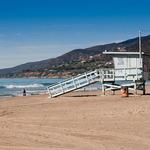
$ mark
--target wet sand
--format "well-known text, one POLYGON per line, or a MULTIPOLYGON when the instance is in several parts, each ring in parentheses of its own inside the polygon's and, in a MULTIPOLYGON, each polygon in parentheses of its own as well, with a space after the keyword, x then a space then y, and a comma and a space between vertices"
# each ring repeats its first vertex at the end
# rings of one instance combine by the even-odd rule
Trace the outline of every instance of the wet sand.
POLYGON ((48 99, 47 95, 23 97, 17 97, 6 100, 0 100, 0 150, 150 150, 150 95, 140 96, 142 95, 135 96, 131 95, 127 98, 123 98, 119 95, 114 95, 100 96, 100 92, 76 92, 52 99, 48 99))

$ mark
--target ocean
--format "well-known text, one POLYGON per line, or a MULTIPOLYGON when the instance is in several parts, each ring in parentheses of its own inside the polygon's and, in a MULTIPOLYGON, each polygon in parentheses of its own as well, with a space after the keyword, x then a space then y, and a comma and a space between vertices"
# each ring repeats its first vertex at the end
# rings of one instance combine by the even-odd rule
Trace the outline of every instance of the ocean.
POLYGON ((36 95, 43 94, 47 93, 47 87, 50 85, 54 84, 54 83, 62 81, 64 79, 56 78, 44 79, 40 79, 32 78, 34 79, 22 78, 16 78, 10 79, 6 78, 8 79, 0 79, 0 98, 10 97, 21 96, 23 95, 23 91, 25 88, 27 95, 36 95))
MULTIPOLYGON (((2 79, 1 77, 0 82, 0 99, 3 98, 19 96, 21 96, 23 95, 23 91, 25 88, 27 96, 34 95, 44 94, 47 93, 47 87, 53 84, 65 80, 62 78, 52 78, 44 79, 46 78, 41 79, 37 78, 4 78, 2 79)), ((80 90, 95 90, 100 89, 101 85, 99 83, 95 83, 97 84, 92 85, 79 89, 80 90)))

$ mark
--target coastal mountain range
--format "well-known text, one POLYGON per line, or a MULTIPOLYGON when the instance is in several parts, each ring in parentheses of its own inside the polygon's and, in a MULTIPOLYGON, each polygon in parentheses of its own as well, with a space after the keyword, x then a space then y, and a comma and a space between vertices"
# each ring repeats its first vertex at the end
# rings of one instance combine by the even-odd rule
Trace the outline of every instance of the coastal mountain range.
MULTIPOLYGON (((3 77, 8 76, 6 75, 12 76, 22 74, 28 72, 28 73, 32 71, 32 72, 36 72, 45 71, 49 73, 49 70, 53 70, 53 74, 57 74, 57 70, 59 73, 61 68, 64 72, 66 68, 68 72, 69 70, 69 68, 73 69, 74 71, 74 67, 71 66, 76 65, 75 69, 77 70, 78 68, 81 69, 83 65, 82 66, 77 63, 78 62, 93 62, 99 60, 99 63, 102 63, 102 66, 106 65, 107 62, 111 61, 111 57, 103 55, 102 52, 107 50, 108 51, 138 51, 138 37, 135 38, 131 39, 122 42, 116 43, 111 43, 103 45, 98 45, 91 47, 83 49, 75 49, 65 54, 58 57, 44 60, 35 62, 31 62, 19 65, 15 67, 3 69, 0 69, 0 76, 3 77), (67 68, 66 66, 68 66, 69 67, 67 68), (59 68, 59 72, 58 70, 59 68)), ((146 53, 150 53, 150 35, 142 37, 142 51, 146 53)))

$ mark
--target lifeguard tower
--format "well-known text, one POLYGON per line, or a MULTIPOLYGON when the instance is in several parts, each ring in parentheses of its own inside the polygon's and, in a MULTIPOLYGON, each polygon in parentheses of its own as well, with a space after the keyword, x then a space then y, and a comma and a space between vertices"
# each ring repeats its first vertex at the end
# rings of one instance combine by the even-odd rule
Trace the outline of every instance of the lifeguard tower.
POLYGON ((47 88, 49 94, 51 98, 54 97, 73 91, 96 82, 101 82, 102 86, 102 91, 104 95, 106 91, 110 90, 114 92, 113 93, 117 90, 121 89, 122 86, 128 87, 130 91, 131 89, 136 94, 138 90, 142 90, 144 95, 145 93, 145 81, 150 79, 150 55, 139 52, 106 52, 106 51, 102 53, 106 55, 111 55, 113 58, 114 64, 114 68, 100 68, 93 71, 86 72, 82 74, 68 79, 50 86, 47 88))
POLYGON ((138 89, 143 91, 143 94, 145 94, 145 81, 150 79, 150 55, 138 52, 103 52, 103 54, 110 55, 113 57, 114 67, 114 82, 111 84, 104 82, 102 84, 102 89, 105 94, 105 90, 110 90, 114 91, 121 88, 122 86, 126 86, 127 87, 131 90, 133 90, 136 95, 138 89))

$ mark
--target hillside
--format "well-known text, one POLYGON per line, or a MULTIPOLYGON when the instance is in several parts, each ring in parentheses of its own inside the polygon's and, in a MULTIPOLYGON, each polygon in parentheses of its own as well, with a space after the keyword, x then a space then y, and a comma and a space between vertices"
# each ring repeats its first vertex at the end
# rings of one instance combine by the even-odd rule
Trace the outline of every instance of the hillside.
MULTIPOLYGON (((22 77, 27 75, 25 74, 31 74, 28 76, 37 76, 35 75, 36 73, 38 77, 42 76, 46 76, 50 73, 51 74, 57 74, 59 73, 61 77, 62 72, 69 72, 71 76, 73 74, 81 73, 88 70, 94 69, 97 67, 106 66, 107 61, 111 61, 111 57, 105 56, 101 53, 106 50, 109 51, 138 51, 138 38, 134 38, 118 43, 112 43, 103 45, 99 45, 83 49, 76 49, 69 52, 56 58, 49 59, 41 61, 36 62, 32 62, 20 65, 17 66, 12 68, 0 69, 0 76, 3 77, 22 77), (45 74, 42 73, 45 72, 45 74)), ((150 35, 147 35, 149 36, 142 37, 142 51, 147 52, 145 53, 150 53, 150 35)))

